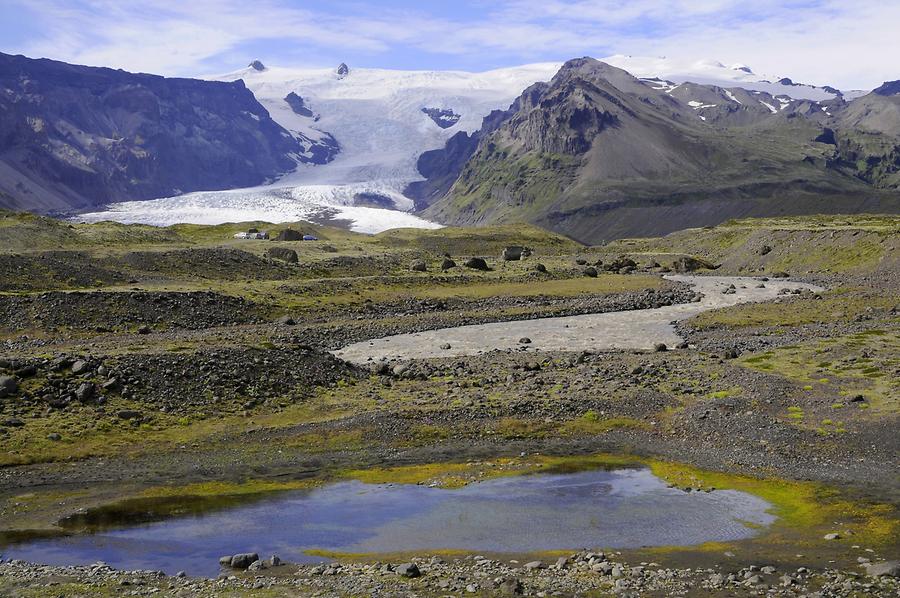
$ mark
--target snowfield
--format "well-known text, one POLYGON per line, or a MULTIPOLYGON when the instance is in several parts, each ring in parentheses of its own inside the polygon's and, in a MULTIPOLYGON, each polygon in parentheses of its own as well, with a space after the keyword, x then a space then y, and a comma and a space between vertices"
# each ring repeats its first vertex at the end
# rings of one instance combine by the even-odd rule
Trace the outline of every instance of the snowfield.
MULTIPOLYGON (((495 109, 506 109, 530 84, 551 79, 562 63, 540 63, 476 73, 457 71, 409 71, 350 68, 347 74, 339 76, 335 69, 248 68, 207 79, 224 81, 243 80, 276 122, 304 143, 338 143, 341 151, 327 164, 299 163, 297 169, 266 185, 245 189, 191 193, 170 198, 113 204, 105 211, 79 215, 79 219, 90 221, 107 219, 161 225, 183 222, 212 224, 233 221, 263 220, 281 222, 303 219, 321 221, 341 220, 352 230, 371 233, 398 227, 433 228, 439 226, 408 213, 414 204, 401 193, 409 183, 421 179, 415 164, 422 152, 442 147, 455 133, 477 131, 484 117, 495 109), (460 120, 444 129, 424 112, 425 108, 451 111, 460 120), (284 98, 293 92, 302 98, 304 114, 297 114, 284 98)), ((727 67, 715 61, 683 63, 664 58, 647 58, 617 55, 602 59, 641 78, 659 78, 650 84, 668 91, 687 81, 766 92, 798 99, 829 100, 836 95, 819 87, 773 83, 740 64, 727 67)), ((690 102, 695 109, 707 107, 697 102, 690 102)))

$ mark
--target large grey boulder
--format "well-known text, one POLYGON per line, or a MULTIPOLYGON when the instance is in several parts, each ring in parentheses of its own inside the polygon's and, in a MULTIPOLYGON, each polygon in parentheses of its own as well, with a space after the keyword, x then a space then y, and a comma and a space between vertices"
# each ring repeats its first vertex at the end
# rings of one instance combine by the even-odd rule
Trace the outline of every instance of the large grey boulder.
POLYGON ((280 260, 289 263, 298 263, 299 259, 296 251, 292 249, 281 247, 273 247, 268 249, 267 253, 271 258, 280 260))
POLYGON ((240 553, 232 556, 230 566, 237 569, 245 569, 249 568, 251 564, 259 560, 259 557, 257 553, 240 553))
POLYGON ((900 577, 900 561, 885 561, 883 562, 868 564, 866 567, 866 572, 869 577, 900 577))
POLYGON ((525 251, 525 248, 521 246, 509 246, 503 249, 502 255, 502 259, 506 261, 516 261, 521 260, 525 251))
POLYGON ((394 572, 402 577, 413 578, 419 577, 421 573, 418 567, 415 563, 405 563, 398 566, 394 569, 394 572))

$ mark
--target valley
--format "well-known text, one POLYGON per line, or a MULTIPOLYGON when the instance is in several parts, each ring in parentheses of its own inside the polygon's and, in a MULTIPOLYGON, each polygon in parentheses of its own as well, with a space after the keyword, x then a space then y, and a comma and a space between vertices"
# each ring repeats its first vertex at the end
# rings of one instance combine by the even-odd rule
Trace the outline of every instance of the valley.
MULTIPOLYGON (((897 345, 900 223, 895 216, 815 216, 736 220, 719 226, 591 246, 528 225, 388 231, 371 236, 309 223, 146 226, 111 223, 77 224, 8 211, 0 219, 0 335, 4 397, 0 399, 0 531, 5 562, 0 565, 0 595, 100 595, 154 588, 166 595, 536 594, 540 592, 733 595, 826 593, 889 596, 898 590, 897 578, 876 573, 898 555, 897 345), (677 498, 676 525, 657 541, 607 540, 599 546, 527 545, 518 528, 515 501, 506 509, 510 524, 493 529, 481 544, 461 544, 423 532, 455 508, 476 518, 501 488, 545 488, 577 518, 579 491, 618 498, 619 479, 643 480, 636 504, 612 502, 632 515, 654 496, 677 498), (293 504, 347 504, 338 492, 348 483, 353 496, 409 491, 408 507, 375 527, 386 544, 346 541, 336 532, 317 537, 302 517, 289 528, 306 537, 293 549, 252 522, 279 520, 293 504), (693 500, 719 503, 741 497, 763 510, 709 525, 734 532, 702 534, 689 515, 693 500), (401 360, 366 353, 344 362, 341 351, 397 334, 420 335, 401 360), (202 544, 185 550, 175 538, 227 526, 231 517, 248 517, 244 534, 206 535, 202 544), (196 577, 219 569, 218 556, 253 552, 262 560, 249 571, 225 566, 219 579, 196 577), (626 324, 662 312, 625 347, 612 342, 617 317, 626 324), (449 506, 416 523, 414 506, 473 496, 473 510, 449 506), (316 241, 236 240, 240 231, 267 230, 272 238, 288 227, 316 241), (449 330, 474 325, 467 339, 487 344, 457 353, 449 330), (168 564, 116 549, 117 542, 135 542, 168 564), (595 317, 589 338, 565 324, 595 317), (524 259, 506 260, 510 247, 529 248, 524 259), (511 345, 489 326, 503 325, 511 345)), ((601 533, 640 534, 636 516, 593 522, 601 533)), ((560 526, 534 500, 536 525, 560 526)))

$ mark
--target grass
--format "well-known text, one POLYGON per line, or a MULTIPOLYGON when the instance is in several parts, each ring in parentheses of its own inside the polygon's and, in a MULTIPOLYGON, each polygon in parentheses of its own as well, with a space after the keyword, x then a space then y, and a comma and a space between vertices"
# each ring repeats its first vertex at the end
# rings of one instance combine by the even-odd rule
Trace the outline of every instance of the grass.
MULTIPOLYGON (((782 376, 795 382, 808 392, 816 390, 836 396, 851 397, 862 394, 866 399, 866 404, 874 413, 897 413, 900 409, 900 378, 886 374, 896 370, 900 363, 900 329, 870 330, 850 335, 810 342, 802 345, 785 346, 757 354, 741 357, 737 362, 746 367, 782 376), (830 357, 826 362, 820 358, 825 353, 830 357)), ((848 406, 843 402, 832 401, 831 406, 837 410, 848 406)))
POLYGON ((779 304, 775 310, 770 303, 747 303, 723 309, 707 311, 694 317, 688 321, 689 325, 698 329, 762 327, 790 327, 808 324, 838 321, 851 321, 870 309, 891 309, 895 303, 894 298, 890 296, 856 292, 851 289, 842 288, 826 292, 819 298, 801 297, 779 304))
POLYGON ((701 470, 684 464, 651 460, 648 464, 655 475, 678 486, 706 487, 737 490, 758 496, 773 505, 771 512, 779 518, 769 533, 775 541, 787 530, 802 532, 808 536, 824 529, 830 529, 839 521, 847 523, 854 531, 853 543, 874 546, 890 545, 900 535, 900 518, 895 507, 887 504, 870 504, 846 500, 836 491, 816 483, 776 479, 763 479, 746 476, 701 470))

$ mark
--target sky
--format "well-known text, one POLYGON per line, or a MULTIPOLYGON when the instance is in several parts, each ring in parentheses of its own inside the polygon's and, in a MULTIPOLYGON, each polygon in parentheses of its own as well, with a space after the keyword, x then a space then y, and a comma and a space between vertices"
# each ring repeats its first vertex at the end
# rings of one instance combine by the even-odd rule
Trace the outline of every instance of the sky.
POLYGON ((535 62, 560 61, 579 56, 605 57, 614 54, 662 56, 689 61, 706 59, 750 65, 755 72, 818 85, 832 85, 846 89, 870 89, 887 80, 900 79, 900 0, 493 0, 382 0, 375 2, 339 0, 0 0, 0 52, 173 76, 197 76, 235 71, 257 58, 268 65, 294 67, 333 67, 342 62, 358 67, 434 70, 454 69, 476 71, 535 62))

